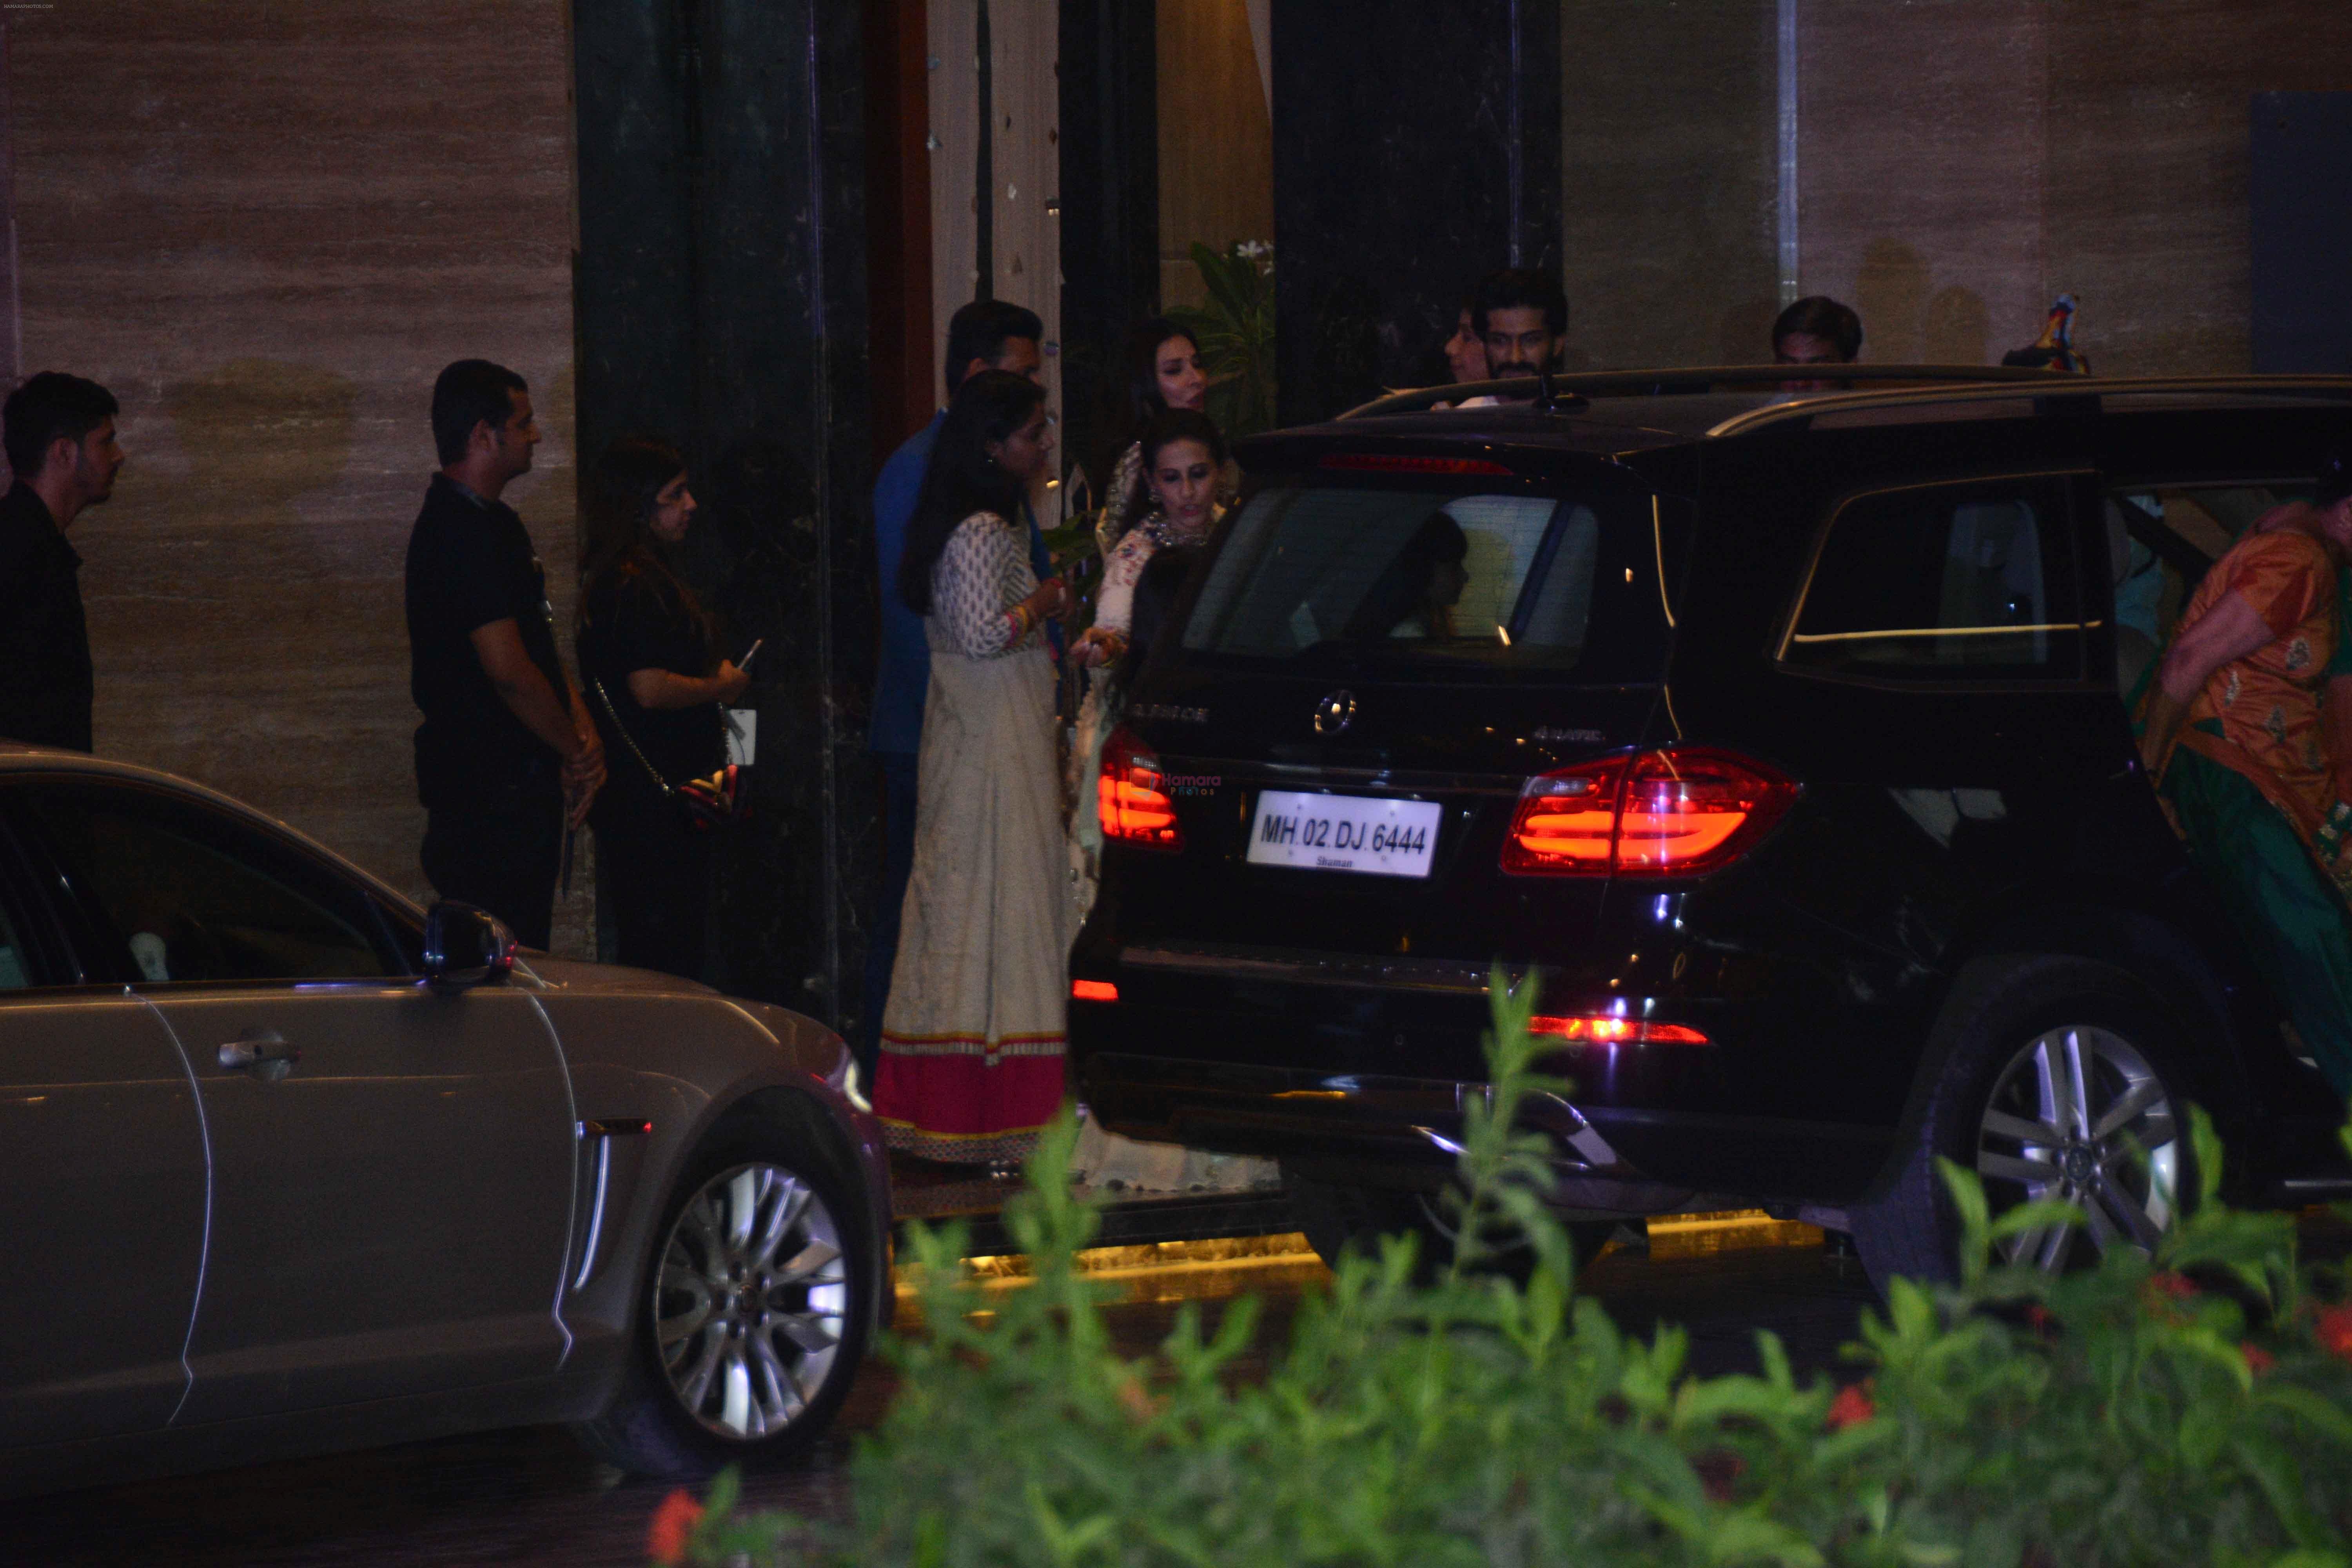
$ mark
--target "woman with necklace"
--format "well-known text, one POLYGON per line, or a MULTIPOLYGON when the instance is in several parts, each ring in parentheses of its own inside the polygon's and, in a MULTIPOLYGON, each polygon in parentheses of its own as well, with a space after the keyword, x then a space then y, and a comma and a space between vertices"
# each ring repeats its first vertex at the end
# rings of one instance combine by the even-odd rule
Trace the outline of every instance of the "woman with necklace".
MULTIPOLYGON (((1164 317, 1145 321, 1131 333, 1125 356, 1129 426, 1139 437, 1163 416, 1180 411, 1204 414, 1209 381, 1202 366, 1199 347, 1190 331, 1164 317)), ((1118 544, 1153 503, 1145 472, 1145 455, 1140 438, 1129 443, 1115 464, 1095 533, 1106 563, 1118 544)), ((1220 475, 1221 499, 1230 501, 1237 485, 1237 474, 1229 470, 1220 475)))
POLYGON ((1148 563, 1163 549, 1192 549, 1205 542, 1224 511, 1219 495, 1227 453, 1224 439, 1206 416, 1190 409, 1173 409, 1152 420, 1137 447, 1151 508, 1112 548, 1106 558, 1094 623, 1069 653, 1073 664, 1095 672, 1081 710, 1071 760, 1073 889, 1079 920, 1092 905, 1101 841, 1096 798, 1102 745, 1117 721, 1117 697, 1109 673, 1121 665, 1133 626, 1136 589, 1148 563))

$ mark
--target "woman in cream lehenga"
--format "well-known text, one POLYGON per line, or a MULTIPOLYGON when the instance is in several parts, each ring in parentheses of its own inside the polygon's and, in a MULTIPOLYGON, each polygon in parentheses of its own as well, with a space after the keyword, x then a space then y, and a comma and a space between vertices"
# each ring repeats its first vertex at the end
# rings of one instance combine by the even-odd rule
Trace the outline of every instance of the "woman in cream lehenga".
MULTIPOLYGON (((1167 620, 1184 575, 1223 513, 1217 496, 1227 456, 1223 437, 1203 414, 1174 408, 1150 422, 1138 446, 1150 510, 1118 540, 1107 557, 1095 624, 1071 649, 1071 661, 1093 671, 1072 752, 1070 852, 1074 925, 1082 922, 1094 900, 1103 840, 1098 803, 1100 759, 1105 741, 1119 721, 1129 686, 1167 620)), ((1149 1191, 1243 1190, 1278 1183, 1278 1168, 1270 1161, 1213 1154, 1169 1144, 1140 1142, 1107 1133, 1089 1117, 1073 1157, 1073 1173, 1091 1184, 1149 1191)))
POLYGON ((1091 672, 1070 755, 1070 840, 1076 920, 1082 922, 1093 903, 1102 840, 1097 812, 1097 778, 1103 744, 1115 725, 1126 682, 1122 661, 1129 648, 1138 583, 1150 561, 1161 550, 1202 545, 1224 511, 1216 496, 1227 454, 1223 438, 1204 414, 1175 408, 1154 418, 1137 445, 1150 508, 1106 555, 1094 623, 1070 649, 1071 663, 1091 672))
POLYGON ((942 425, 909 531, 897 589, 923 617, 931 657, 919 758, 916 845, 884 1026, 873 1105, 893 1148, 924 1158, 1008 1169, 1027 1154, 1062 1104, 1070 912, 1063 869, 1061 795, 1055 770, 1054 677, 1042 627, 1066 603, 1060 579, 1036 580, 1018 520, 1023 494, 1045 465, 1052 442, 1040 388, 1022 375, 985 370, 961 384, 942 425))

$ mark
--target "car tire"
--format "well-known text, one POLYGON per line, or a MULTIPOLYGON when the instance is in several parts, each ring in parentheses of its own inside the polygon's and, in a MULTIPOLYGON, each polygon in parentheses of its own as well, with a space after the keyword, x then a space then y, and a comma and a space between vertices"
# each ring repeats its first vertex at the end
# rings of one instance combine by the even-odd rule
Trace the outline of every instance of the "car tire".
POLYGON ((1931 1066, 1900 1162, 1880 1191, 1850 1210, 1856 1252, 1882 1294, 1895 1277, 1948 1283, 1958 1276, 1960 1224, 1935 1161, 1940 1155, 1979 1173, 1993 1215, 2041 1195, 2083 1204, 2090 1226, 2039 1231, 2005 1243, 1998 1258, 2054 1271, 2085 1266, 2110 1245, 2149 1247, 2197 1192, 2188 1107, 2207 1083, 2171 1013, 2135 977, 2113 967, 2065 956, 2027 956, 1979 962, 1962 975, 1936 1026, 1925 1060, 1931 1066))
MULTIPOLYGON (((1301 1231, 1323 1262, 1335 1268, 1349 1250, 1377 1258, 1381 1237, 1409 1235, 1418 1238, 1415 1277, 1421 1283, 1432 1282, 1451 1265, 1454 1253, 1454 1226, 1445 1215, 1439 1192, 1373 1187, 1331 1181, 1284 1165, 1284 1184, 1301 1231)), ((1579 1221, 1566 1225, 1580 1268, 1598 1256, 1616 1230, 1616 1221, 1579 1221)), ((1524 1280, 1533 1273, 1534 1255, 1522 1246, 1502 1252, 1484 1269, 1524 1280)))
POLYGON ((875 1279, 855 1184, 836 1165, 772 1123, 744 1122, 716 1131, 688 1162, 666 1205, 634 1303, 630 1353, 621 1386, 604 1412, 573 1429, 595 1456, 634 1475, 698 1479, 730 1465, 758 1466, 798 1453, 824 1431, 845 1397, 866 1348, 875 1279))

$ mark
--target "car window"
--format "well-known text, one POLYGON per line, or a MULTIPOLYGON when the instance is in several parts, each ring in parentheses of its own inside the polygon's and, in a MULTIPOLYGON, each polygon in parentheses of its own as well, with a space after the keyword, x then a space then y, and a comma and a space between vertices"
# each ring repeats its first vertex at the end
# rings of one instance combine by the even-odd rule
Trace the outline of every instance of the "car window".
POLYGON ((363 894, 341 883, 290 846, 199 805, 143 790, 79 784, 27 790, 33 816, 79 890, 137 977, 154 983, 367 978, 394 973, 363 894))
POLYGON ((2108 539, 2118 626, 2134 638, 2160 648, 2169 640, 2179 615, 2206 568, 2223 554, 2261 518, 2289 500, 2308 499, 2308 481, 2269 485, 2181 486, 2143 485, 2116 491, 2106 500, 2108 539))
POLYGON ((1882 491, 1853 499, 1837 510, 1820 549, 1781 658, 1788 666, 1812 670, 1930 682, 2081 678, 2083 634, 2066 478, 2038 477, 1882 491))
POLYGON ((1256 662, 1320 659, 1349 662, 1590 673, 1594 658, 1651 679, 1662 648, 1658 556, 1647 507, 1612 539, 1602 502, 1573 496, 1413 487, 1296 485, 1258 491, 1222 543, 1187 624, 1182 646, 1189 651, 1256 662))

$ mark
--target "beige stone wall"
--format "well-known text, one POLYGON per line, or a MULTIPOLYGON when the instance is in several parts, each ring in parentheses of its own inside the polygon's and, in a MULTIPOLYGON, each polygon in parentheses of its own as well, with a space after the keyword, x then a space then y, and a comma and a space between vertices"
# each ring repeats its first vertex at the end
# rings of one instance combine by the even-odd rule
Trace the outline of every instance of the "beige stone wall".
MULTIPOLYGON (((26 370, 64 368, 104 381, 121 401, 129 467, 112 501, 76 525, 98 679, 98 750, 184 773, 257 803, 402 886, 421 892, 401 582, 404 542, 434 458, 425 417, 433 375, 451 358, 478 354, 511 364, 531 381, 545 436, 538 469, 509 492, 533 531, 567 627, 575 555, 572 417, 570 59, 563 0, 77 0, 7 15, 26 370)), ((559 919, 559 946, 579 947, 588 900, 578 894, 559 919)))
POLYGON ((2084 337, 2101 353, 2095 368, 2120 374, 2179 371, 2242 372, 2252 369, 2248 184, 2251 96, 2261 91, 2352 89, 2352 7, 2337 0, 2110 0, 2093 5, 2053 0, 2049 8, 2049 162, 2044 188, 2046 282, 2082 295, 2084 337))
MULTIPOLYGON (((1935 0, 1887 8, 1858 0, 1816 0, 1801 6, 1800 177, 1803 289, 1843 298, 1864 315, 1865 360, 1979 363, 2033 340, 2047 307, 2042 177, 2048 93, 2046 8, 2042 0, 1935 0)), ((2082 326, 2109 319, 2116 302, 2103 300, 2082 326)))
MULTIPOLYGON (((2247 183, 2250 98, 2258 91, 2352 89, 2352 31, 2344 0, 1797 0, 1800 286, 1852 302, 1865 320, 1865 360, 1986 363, 2032 341, 2056 292, 2078 295, 2077 341, 2103 374, 2234 372, 2251 368, 2247 183)), ((1778 68, 1775 0, 1564 0, 1565 272, 1574 310, 1571 353, 1578 364, 1674 364, 1763 356, 1777 273, 1778 68)))
POLYGON ((1741 363, 1753 359, 1778 308, 1774 247, 1775 137, 1773 0, 1566 0, 1562 15, 1562 280, 1570 302, 1570 368, 1741 363))

